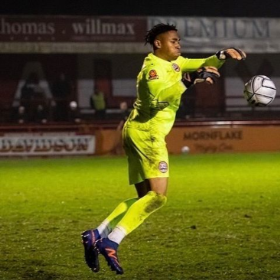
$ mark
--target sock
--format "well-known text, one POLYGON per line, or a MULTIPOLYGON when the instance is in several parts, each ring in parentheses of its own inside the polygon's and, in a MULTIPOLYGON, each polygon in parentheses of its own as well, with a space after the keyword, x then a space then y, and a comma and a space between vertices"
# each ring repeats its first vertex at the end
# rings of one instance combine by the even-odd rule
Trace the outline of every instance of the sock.
POLYGON ((112 230, 118 223, 123 217, 127 211, 138 199, 136 198, 130 198, 132 199, 128 199, 120 203, 112 212, 97 228, 98 231, 101 237, 102 238, 103 238, 107 237, 112 230))
POLYGON ((108 236, 108 238, 112 241, 113 241, 118 244, 120 244, 120 243, 125 236, 127 235, 125 229, 120 226, 116 226, 113 230, 108 236))
POLYGON ((105 219, 100 225, 96 228, 101 238, 107 237, 110 232, 109 221, 105 219))
POLYGON ((151 214, 162 207, 167 201, 167 197, 163 195, 157 193, 153 191, 150 191, 143 197, 137 200, 128 210, 120 221, 113 230, 108 236, 109 239, 119 244, 123 238, 134 230, 143 223, 146 218, 151 214))

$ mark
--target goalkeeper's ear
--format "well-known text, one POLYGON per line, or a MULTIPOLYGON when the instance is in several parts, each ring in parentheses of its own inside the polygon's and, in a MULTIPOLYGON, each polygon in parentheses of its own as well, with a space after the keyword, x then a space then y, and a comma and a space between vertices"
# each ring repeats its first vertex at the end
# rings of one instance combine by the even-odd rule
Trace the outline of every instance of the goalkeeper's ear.
POLYGON ((246 53, 243 51, 237 48, 227 48, 229 49, 224 49, 217 52, 216 55, 220 60, 225 60, 229 58, 240 60, 245 60, 246 56, 246 53))

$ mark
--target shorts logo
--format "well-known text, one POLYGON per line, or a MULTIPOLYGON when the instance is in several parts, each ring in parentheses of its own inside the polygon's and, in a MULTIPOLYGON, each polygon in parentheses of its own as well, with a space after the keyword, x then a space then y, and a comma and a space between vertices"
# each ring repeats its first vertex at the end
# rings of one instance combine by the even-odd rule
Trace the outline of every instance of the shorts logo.
POLYGON ((172 66, 175 71, 178 72, 180 71, 180 67, 175 63, 173 63, 172 66))
POLYGON ((157 74, 156 70, 150 70, 149 75, 149 80, 159 79, 157 78, 159 78, 157 74))
POLYGON ((162 173, 166 173, 168 170, 168 165, 165 161, 161 161, 160 163, 159 161, 159 169, 162 173))

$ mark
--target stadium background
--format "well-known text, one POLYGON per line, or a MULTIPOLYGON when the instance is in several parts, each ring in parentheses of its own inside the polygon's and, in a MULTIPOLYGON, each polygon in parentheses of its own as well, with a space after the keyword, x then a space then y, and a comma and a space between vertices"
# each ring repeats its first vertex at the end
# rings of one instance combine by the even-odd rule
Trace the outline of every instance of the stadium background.
POLYGON ((144 56, 150 49, 142 43, 145 32, 152 24, 158 21, 176 22, 183 35, 183 53, 190 57, 208 56, 223 46, 223 38, 211 39, 214 30, 207 30, 207 23, 214 24, 217 20, 230 23, 235 22, 244 24, 242 31, 249 29, 260 37, 234 37, 235 41, 224 41, 244 49, 248 54, 248 60, 240 63, 228 62, 222 69, 222 78, 217 85, 210 87, 206 85, 197 86, 183 96, 184 105, 178 113, 175 129, 171 133, 167 140, 171 153, 179 153, 182 146, 189 145, 192 153, 250 151, 276 151, 280 149, 279 119, 280 103, 279 94, 271 106, 264 108, 252 108, 247 105, 243 97, 243 85, 252 75, 263 74, 272 78, 278 88, 280 88, 279 52, 278 41, 272 36, 279 31, 278 10, 275 1, 268 1, 265 6, 259 1, 235 1, 234 5, 229 1, 200 1, 195 3, 188 1, 161 1, 160 5, 151 1, 132 2, 120 1, 114 3, 101 1, 76 1, 69 3, 62 1, 58 3, 47 2, 41 5, 35 2, 29 6, 11 1, 1 3, 0 59, 1 63, 0 76, 1 86, 0 91, 1 121, 1 156, 67 154, 67 148, 74 154, 107 154, 113 151, 119 136, 117 127, 122 117, 119 106, 124 100, 131 109, 135 96, 135 79, 144 56), (23 84, 29 73, 34 70, 39 73, 40 82, 45 89, 49 100, 48 120, 47 124, 29 123, 19 124, 14 114, 23 84), (78 101, 80 122, 76 123, 70 118, 64 122, 56 122, 53 117, 53 98, 50 88, 50 84, 60 72, 66 73, 73 85, 71 100, 78 101), (78 22, 87 24, 90 35, 77 36, 71 33, 67 38, 57 32, 53 37, 35 34, 27 36, 22 32, 24 24, 30 22, 39 24, 53 22, 60 27, 78 22), (111 22, 136 26, 134 35, 115 36, 112 41, 112 34, 100 36, 92 35, 92 28, 96 28, 99 23, 106 20, 111 22), (96 120, 89 100, 95 85, 99 85, 106 95, 107 103, 107 120, 96 120), (180 29, 190 19, 200 22, 207 38, 200 37, 204 44, 189 42, 185 29, 180 29), (73 148, 75 141, 83 141, 78 135, 86 136, 86 146, 82 152, 73 148), (268 29, 267 24, 273 27, 268 29))
MULTIPOLYGON (((118 108, 112 105, 109 120, 95 121, 93 111, 84 109, 82 123, 70 121, 56 122, 50 119, 47 123, 20 123, 10 119, 10 110, 27 62, 35 62, 34 67, 42 66, 42 73, 48 78, 42 81, 44 86, 55 77, 55 70, 66 69, 75 85, 78 77, 90 77, 89 90, 93 86, 94 60, 101 58, 109 60, 114 76, 135 78, 145 54, 88 54, 23 53, 12 51, 16 44, 6 45, 1 36, 0 59, 0 217, 1 251, 0 279, 7 280, 13 279, 60 280, 81 279, 172 280, 201 279, 232 280, 240 279, 253 280, 280 280, 279 259, 279 187, 280 179, 279 116, 278 101, 266 110, 251 110, 244 102, 240 89, 236 88, 233 95, 237 96, 238 104, 233 104, 230 112, 208 103, 203 108, 198 102, 188 118, 178 118, 170 136, 167 140, 172 153, 178 153, 182 145, 188 145, 196 155, 170 155, 170 186, 168 192, 168 205, 151 217, 122 243, 119 256, 125 272, 123 276, 114 276, 101 257, 101 272, 93 275, 85 265, 79 232, 98 225, 120 200, 135 195, 134 189, 128 186, 126 158, 122 156, 90 156, 94 154, 111 154, 118 141, 120 131, 116 128, 120 120, 118 108)), ((278 1, 181 1, 24 1, 2 0, 0 4, 0 17, 36 16, 41 20, 47 17, 62 16, 101 17, 105 16, 178 17, 247 19, 251 22, 257 18, 279 20, 278 1)), ((244 78, 259 71, 260 66, 277 81, 279 74, 279 53, 249 53, 248 60, 238 68, 233 60, 223 71, 220 86, 212 91, 204 88, 196 89, 192 94, 202 103, 208 94, 213 98, 220 93, 221 99, 226 95, 227 81, 234 78, 238 87, 243 85, 239 73, 241 67, 244 78), (251 73, 244 71, 249 64, 251 73)), ((279 25, 274 24, 273 30, 279 30, 279 25)), ((264 39, 261 48, 268 45, 264 39)), ((81 96, 75 90, 73 97, 81 96)))

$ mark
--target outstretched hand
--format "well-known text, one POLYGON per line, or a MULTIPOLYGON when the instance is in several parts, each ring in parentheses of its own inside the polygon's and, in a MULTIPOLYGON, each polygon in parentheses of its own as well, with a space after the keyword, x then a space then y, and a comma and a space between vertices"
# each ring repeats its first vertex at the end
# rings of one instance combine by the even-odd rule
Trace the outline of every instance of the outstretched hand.
POLYGON ((204 67, 203 67, 194 72, 188 73, 188 72, 183 74, 182 82, 184 83, 187 88, 189 88, 191 85, 202 82, 205 82, 209 84, 214 84, 219 77, 220 77, 220 73, 218 71, 216 67, 210 66, 206 66, 204 67))
POLYGON ((224 49, 217 52, 216 55, 220 60, 225 60, 229 58, 240 60, 245 60, 246 56, 246 53, 243 51, 237 48, 227 48, 229 49, 224 49))

